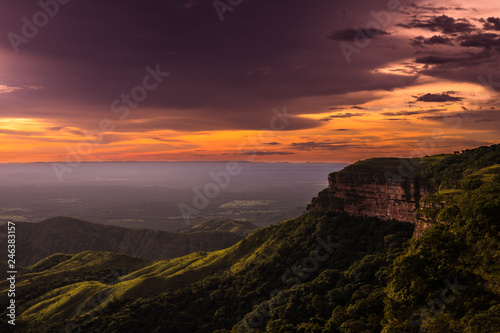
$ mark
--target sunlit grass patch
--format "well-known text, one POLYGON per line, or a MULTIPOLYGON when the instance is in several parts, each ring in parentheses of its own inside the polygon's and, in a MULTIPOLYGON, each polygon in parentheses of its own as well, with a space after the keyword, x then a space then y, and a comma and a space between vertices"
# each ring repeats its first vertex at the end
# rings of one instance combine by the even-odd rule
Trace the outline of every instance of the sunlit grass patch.
POLYGON ((256 206, 263 206, 271 204, 278 202, 274 200, 233 200, 233 201, 222 204, 219 208, 225 209, 246 208, 256 206))

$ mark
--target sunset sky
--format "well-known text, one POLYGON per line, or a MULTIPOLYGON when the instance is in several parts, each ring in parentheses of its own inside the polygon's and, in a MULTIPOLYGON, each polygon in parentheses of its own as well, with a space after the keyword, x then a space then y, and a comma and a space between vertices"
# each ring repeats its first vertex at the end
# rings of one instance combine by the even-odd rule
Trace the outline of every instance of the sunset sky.
POLYGON ((312 0, 224 0, 217 2, 210 0, 143 1, 135 0, 59 0, 26 1, 7 0, 0 5, 0 162, 66 161, 70 152, 77 152, 84 161, 121 161, 239 160, 305 162, 350 162, 375 156, 418 156, 455 151, 500 142, 500 63, 500 11, 498 3, 489 0, 463 1, 312 0))

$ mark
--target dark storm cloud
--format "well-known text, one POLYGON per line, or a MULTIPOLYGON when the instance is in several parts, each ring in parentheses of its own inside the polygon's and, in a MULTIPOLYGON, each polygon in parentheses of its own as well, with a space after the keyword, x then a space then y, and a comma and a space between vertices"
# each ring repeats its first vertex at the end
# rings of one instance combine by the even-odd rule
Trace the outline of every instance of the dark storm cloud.
POLYGON ((358 117, 366 115, 366 113, 345 113, 343 114, 338 114, 329 116, 325 118, 319 119, 322 121, 329 121, 333 119, 340 118, 347 118, 358 117))
POLYGON ((288 152, 272 151, 250 151, 246 152, 243 152, 240 154, 245 155, 252 155, 263 156, 282 155, 293 155, 296 153, 292 152, 288 152))
MULTIPOLYGON (((458 52, 458 56, 456 53, 452 55, 444 54, 422 56, 415 59, 416 63, 431 65, 447 65, 443 68, 446 69, 450 67, 446 64, 450 64, 456 67, 464 67, 473 66, 477 65, 483 61, 491 60, 492 56, 491 52, 487 50, 483 50, 478 52, 472 52, 462 53, 458 52)), ((477 75, 474 80, 477 81, 477 75)))
POLYGON ((416 14, 427 14, 431 13, 436 14, 442 13, 443 11, 452 10, 458 11, 465 10, 463 7, 450 7, 440 6, 441 7, 434 6, 430 5, 432 4, 420 5, 415 3, 411 3, 407 5, 411 10, 411 14, 415 15, 416 14))
POLYGON ((331 35, 327 36, 328 39, 340 41, 347 41, 352 42, 361 34, 371 39, 378 37, 378 36, 389 35, 389 32, 379 29, 370 29, 371 34, 362 33, 361 29, 350 28, 334 31, 331 35))
POLYGON ((422 114, 433 113, 435 112, 446 111, 446 109, 431 109, 429 110, 423 110, 407 111, 387 112, 383 112, 382 115, 387 116, 404 116, 422 114))
POLYGON ((469 113, 464 112, 462 113, 450 114, 434 116, 427 116, 419 117, 419 119, 426 120, 444 120, 454 118, 459 118, 461 119, 470 117, 472 115, 469 113))
POLYGON ((262 144, 269 145, 280 145, 280 143, 278 142, 270 142, 268 143, 264 143, 262 144))
POLYGON ((482 22, 484 23, 484 29, 489 30, 493 30, 500 31, 500 18, 490 17, 489 18, 485 20, 483 18, 482 22))
POLYGON ((460 46, 467 47, 476 47, 485 48, 500 47, 500 35, 489 33, 484 33, 480 34, 475 34, 462 36, 457 39, 460 41, 460 46))
MULTIPOLYGON (((431 37, 417 36, 410 39, 410 44, 417 47, 413 61, 417 64, 426 65, 418 69, 418 73, 438 78, 459 82, 479 83, 478 73, 491 72, 491 66, 498 62, 497 54, 500 49, 499 36, 490 32, 496 29, 498 21, 493 16, 487 19, 459 18, 443 15, 427 15, 430 14, 438 14, 434 7, 425 8, 409 5, 408 17, 404 23, 398 25, 410 29, 422 29, 442 33, 431 37), (478 21, 482 26, 477 25, 478 21)), ((449 10, 454 8, 445 8, 449 10)))
POLYGON ((421 19, 417 18, 413 19, 406 23, 399 24, 399 26, 407 28, 419 28, 429 30, 434 32, 437 31, 447 34, 470 32, 474 31, 475 29, 474 25, 470 23, 467 19, 457 19, 444 15, 439 16, 435 16, 427 19, 421 19))
POLYGON ((426 94, 421 96, 417 98, 417 101, 422 102, 456 102, 461 101, 465 98, 459 97, 451 96, 447 93, 436 94, 428 93, 426 94))
POLYGON ((453 40, 445 36, 439 36, 435 35, 429 38, 426 38, 422 36, 415 37, 411 42, 412 45, 417 46, 421 46, 428 45, 426 46, 433 45, 454 45, 453 40))
POLYGON ((434 65, 451 63, 464 61, 467 58, 459 57, 448 56, 438 55, 429 55, 427 56, 417 57, 415 60, 416 63, 434 65))

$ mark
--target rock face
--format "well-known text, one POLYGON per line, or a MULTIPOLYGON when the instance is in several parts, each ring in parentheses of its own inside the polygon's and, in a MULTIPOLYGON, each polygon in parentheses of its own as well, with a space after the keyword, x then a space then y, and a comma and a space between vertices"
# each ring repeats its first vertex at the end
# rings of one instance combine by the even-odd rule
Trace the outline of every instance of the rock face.
POLYGON ((422 197, 428 194, 428 190, 418 177, 414 178, 391 177, 383 174, 378 174, 343 172, 337 172, 329 175, 329 187, 318 194, 318 198, 314 198, 309 208, 315 211, 325 213, 331 211, 336 211, 345 212, 354 216, 365 216, 376 217, 386 220, 395 219, 404 222, 418 223, 415 212, 419 207, 419 202, 422 197))

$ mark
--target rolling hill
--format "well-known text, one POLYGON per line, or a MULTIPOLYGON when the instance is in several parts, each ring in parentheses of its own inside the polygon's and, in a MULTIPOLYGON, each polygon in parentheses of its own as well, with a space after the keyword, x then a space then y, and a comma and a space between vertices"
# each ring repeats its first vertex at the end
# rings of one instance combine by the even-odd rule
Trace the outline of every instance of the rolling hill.
MULTIPOLYGON (((36 223, 16 223, 17 251, 18 265, 29 266, 48 256, 58 253, 74 254, 84 251, 107 251, 128 254, 146 259, 157 260, 174 258, 198 251, 213 251, 226 248, 240 241, 243 237, 230 231, 213 231, 208 229, 197 232, 181 233, 144 229, 133 229, 99 224, 66 217, 56 217, 36 223)), ((5 237, 0 242, 0 247, 7 248, 5 237)), ((5 225, 0 225, 0 228, 5 228, 5 225)))

